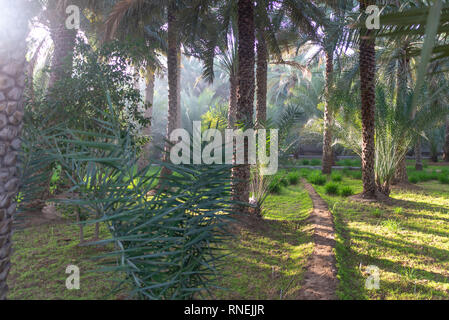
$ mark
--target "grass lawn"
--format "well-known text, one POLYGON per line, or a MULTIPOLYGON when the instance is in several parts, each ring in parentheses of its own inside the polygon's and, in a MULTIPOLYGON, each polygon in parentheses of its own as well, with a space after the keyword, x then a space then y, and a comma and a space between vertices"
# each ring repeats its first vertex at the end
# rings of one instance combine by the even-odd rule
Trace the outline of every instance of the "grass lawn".
MULTIPOLYGON (((117 283, 110 280, 113 275, 101 272, 94 272, 99 268, 100 262, 91 259, 105 252, 105 247, 85 246, 78 246, 78 226, 64 223, 37 226, 16 231, 13 237, 14 245, 14 252, 12 256, 12 266, 8 281, 10 289, 8 299, 30 300, 89 299, 115 299, 117 296, 108 296, 113 289, 117 283), (65 283, 68 276, 65 272, 68 265, 77 265, 80 269, 80 290, 67 290, 65 283)), ((94 232, 93 226, 85 227, 85 240, 92 239, 94 232)), ((104 230, 102 236, 107 235, 104 230)))
MULTIPOLYGON (((326 195, 323 187, 316 187, 317 191, 327 201, 334 216, 337 234, 336 258, 337 257, 339 283, 338 294, 341 299, 449 299, 449 186, 432 181, 417 184, 423 189, 418 191, 393 190, 391 197, 395 199, 395 205, 388 205, 376 203, 357 203, 345 198, 326 195), (367 272, 370 265, 378 267, 380 272, 380 288, 376 290, 366 290, 365 281, 371 275, 367 272)), ((357 193, 362 190, 361 181, 345 178, 340 184, 351 186, 357 193)))
POLYGON ((230 255, 223 266, 223 276, 220 280, 219 286, 227 289, 218 289, 215 293, 217 299, 281 299, 294 299, 298 293, 307 259, 313 250, 312 231, 309 225, 305 221, 312 209, 312 202, 306 191, 299 185, 294 185, 282 189, 281 193, 277 195, 270 195, 265 202, 264 220, 255 226, 241 226, 235 238, 226 243, 225 248, 230 255))

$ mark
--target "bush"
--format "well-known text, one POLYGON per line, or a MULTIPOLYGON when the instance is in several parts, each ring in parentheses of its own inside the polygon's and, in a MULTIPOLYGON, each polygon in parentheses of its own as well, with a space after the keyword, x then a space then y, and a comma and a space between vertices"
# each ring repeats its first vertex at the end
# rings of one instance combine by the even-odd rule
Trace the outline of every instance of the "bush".
POLYGON ((335 172, 331 174, 331 180, 335 182, 341 182, 342 180, 342 175, 339 173, 338 173, 335 172))
POLYGON ((346 186, 342 188, 340 192, 340 195, 344 197, 348 197, 352 195, 353 195, 353 191, 351 187, 347 186, 346 186))
POLYGON ((288 181, 287 177, 284 176, 280 178, 280 184, 285 187, 287 187, 289 184, 289 179, 288 181))
POLYGON ((317 171, 313 171, 315 172, 310 173, 307 179, 310 183, 317 185, 323 185, 325 184, 327 180, 326 176, 322 175, 321 172, 317 171))
POLYGON ((349 176, 353 178, 354 179, 360 179, 358 180, 362 179, 362 172, 360 171, 349 171, 349 176))
POLYGON ((443 184, 449 184, 449 176, 443 173, 438 176, 438 181, 443 184))
POLYGON ((268 187, 268 191, 271 193, 279 194, 281 192, 282 186, 279 178, 277 177, 275 177, 270 183, 268 187))
POLYGON ((287 176, 287 179, 290 185, 295 185, 299 183, 300 175, 301 174, 297 171, 292 171, 294 172, 290 172, 287 176))
POLYGON ((317 159, 312 159, 310 163, 311 163, 312 166, 317 166, 321 164, 321 160, 317 159))
POLYGON ((303 159, 301 162, 301 164, 306 166, 309 165, 310 165, 310 161, 307 159, 303 159))
POLYGON ((339 186, 337 183, 333 182, 330 182, 325 185, 325 190, 326 194, 333 195, 337 195, 339 190, 339 186))
POLYGON ((302 178, 306 178, 310 175, 311 171, 310 169, 305 168, 301 168, 299 171, 299 176, 302 178))
POLYGON ((408 179, 410 183, 416 184, 416 183, 420 182, 420 180, 418 176, 419 175, 414 174, 410 174, 408 179))

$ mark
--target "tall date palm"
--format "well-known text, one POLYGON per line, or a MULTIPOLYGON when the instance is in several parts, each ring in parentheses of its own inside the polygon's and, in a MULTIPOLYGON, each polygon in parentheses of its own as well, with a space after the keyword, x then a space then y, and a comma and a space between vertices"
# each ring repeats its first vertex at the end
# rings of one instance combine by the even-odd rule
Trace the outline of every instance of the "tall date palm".
MULTIPOLYGON (((375 162, 375 108, 376 104, 375 97, 375 79, 376 67, 375 44, 374 32, 365 28, 362 23, 360 44, 359 48, 360 70, 361 100, 362 134, 363 139, 362 148, 362 169, 363 191, 362 196, 365 198, 374 198, 376 193, 375 174, 374 168, 375 162)), ((360 11, 364 13, 368 6, 375 4, 373 0, 360 0, 360 11)))
POLYGON ((23 120, 23 93, 25 85, 25 57, 27 48, 26 39, 28 32, 28 20, 32 13, 30 0, 18 0, 13 3, 4 0, 0 0, 2 11, 0 19, 0 178, 1 182, 0 187, 0 300, 6 299, 8 288, 6 280, 10 269, 10 258, 12 247, 12 230, 13 216, 16 210, 16 204, 15 200, 19 184, 17 162, 18 152, 21 146, 20 137, 23 120))

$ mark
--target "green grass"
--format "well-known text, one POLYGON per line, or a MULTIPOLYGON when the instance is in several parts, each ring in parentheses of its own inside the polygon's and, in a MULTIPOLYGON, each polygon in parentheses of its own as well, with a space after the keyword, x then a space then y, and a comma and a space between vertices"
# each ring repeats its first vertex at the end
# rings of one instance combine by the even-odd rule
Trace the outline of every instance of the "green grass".
MULTIPOLYGON (((111 250, 110 248, 95 246, 78 246, 78 226, 71 224, 57 224, 36 226, 16 231, 13 238, 14 250, 12 257, 12 266, 8 281, 10 289, 8 299, 40 300, 79 299, 93 300, 100 299, 115 299, 116 295, 108 296, 117 283, 111 280, 114 275, 97 271, 101 264, 92 258, 111 250), (67 265, 77 265, 80 269, 80 290, 67 290, 65 283, 66 279, 69 275, 65 273, 67 265)), ((94 227, 90 226, 85 228, 85 240, 93 238, 94 227)), ((106 231, 102 229, 101 236, 106 237, 106 231)))
POLYGON ((265 202, 264 211, 264 220, 255 226, 241 226, 235 238, 227 242, 224 246, 225 251, 230 254, 220 271, 223 275, 220 280, 219 286, 227 289, 217 289, 214 293, 217 299, 280 299, 282 294, 282 299, 294 299, 298 295, 307 259, 313 250, 312 233, 311 227, 305 222, 312 208, 312 203, 306 191, 299 185, 292 185, 283 189, 280 195, 270 195, 265 202))
MULTIPOLYGON (((398 201, 393 205, 374 203, 361 203, 335 196, 326 195, 324 187, 317 187, 317 191, 328 202, 335 219, 336 234, 336 254, 339 280, 338 295, 341 299, 449 299, 449 188, 432 181, 417 184, 424 189, 420 191, 406 191, 394 189, 391 196, 398 201), (368 268, 372 264, 380 269, 380 287, 377 291, 365 289, 365 282, 368 276, 368 268)), ((356 180, 345 180, 343 184, 349 185, 357 192, 362 191, 361 182, 356 180)))

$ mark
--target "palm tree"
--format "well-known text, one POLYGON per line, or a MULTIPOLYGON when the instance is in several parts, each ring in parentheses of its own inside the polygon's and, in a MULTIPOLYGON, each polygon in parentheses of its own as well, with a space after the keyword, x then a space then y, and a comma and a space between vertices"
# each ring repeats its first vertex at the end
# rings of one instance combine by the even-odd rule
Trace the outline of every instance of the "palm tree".
MULTIPOLYGON (((253 126, 253 111, 255 84, 255 77, 254 73, 255 61, 255 33, 254 10, 253 0, 238 0, 238 84, 236 119, 244 125, 244 128, 249 128, 253 126)), ((248 163, 248 141, 245 139, 244 151, 245 150, 244 164, 236 166, 232 169, 233 182, 232 189, 233 199, 245 203, 249 202, 250 165, 248 163)), ((243 212, 247 212, 247 208, 239 205, 238 209, 243 212)))
POLYGON ((52 57, 51 69, 49 83, 49 88, 53 87, 57 81, 66 76, 71 76, 73 60, 73 55, 77 30, 73 29, 68 29, 66 26, 67 13, 66 15, 66 7, 72 3, 72 1, 62 0, 54 0, 49 2, 48 0, 47 7, 43 13, 43 17, 47 20, 47 24, 50 30, 50 35, 54 45, 54 51, 52 57))
POLYGON ((6 299, 8 287, 6 282, 10 267, 10 257, 12 250, 12 224, 16 206, 15 200, 19 183, 18 177, 17 158, 21 144, 20 137, 24 112, 22 95, 25 87, 25 57, 27 49, 26 40, 28 32, 28 21, 32 14, 31 3, 26 0, 18 0, 13 4, 0 1, 1 7, 3 11, 0 32, 0 138, 0 178, 2 182, 0 189, 0 300, 6 299))
POLYGON ((443 146, 444 151, 443 156, 443 160, 449 162, 449 116, 446 117, 445 126, 445 133, 444 148, 443 146))
POLYGON ((265 38, 265 33, 263 29, 259 27, 257 34, 257 57, 256 80, 257 85, 256 92, 257 101, 256 108, 256 126, 260 125, 266 121, 267 114, 266 110, 267 106, 267 84, 268 62, 268 53, 265 38))
MULTIPOLYGON (((361 36, 359 50, 361 106, 362 130, 363 141, 361 159, 362 157, 362 169, 363 191, 362 196, 365 198, 374 198, 376 194, 375 174, 374 170, 375 158, 375 108, 376 104, 375 89, 376 58, 375 49, 375 40, 373 31, 365 28, 362 23, 361 32, 361 36)), ((367 7, 376 3, 371 0, 360 0, 360 11, 363 15, 367 7)))
MULTIPOLYGON (((145 106, 144 117, 150 121, 143 129, 143 135, 149 140, 151 133, 151 122, 153 107, 155 79, 156 73, 161 72, 163 68, 160 60, 158 54, 167 50, 166 37, 166 33, 159 28, 164 23, 163 12, 156 10, 156 7, 148 8, 147 11, 151 10, 151 14, 144 14, 132 6, 135 2, 123 1, 116 1, 113 7, 107 17, 104 32, 104 40, 110 40, 113 38, 117 38, 123 41, 131 42, 131 46, 135 43, 142 44, 146 51, 143 52, 139 50, 133 53, 129 52, 131 59, 131 63, 135 69, 142 71, 136 72, 137 78, 140 78, 140 73, 144 73, 145 83, 145 106)), ((139 159, 138 164, 139 168, 143 168, 148 164, 150 143, 148 141, 143 147, 142 153, 139 159)))

